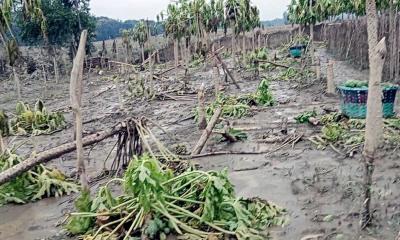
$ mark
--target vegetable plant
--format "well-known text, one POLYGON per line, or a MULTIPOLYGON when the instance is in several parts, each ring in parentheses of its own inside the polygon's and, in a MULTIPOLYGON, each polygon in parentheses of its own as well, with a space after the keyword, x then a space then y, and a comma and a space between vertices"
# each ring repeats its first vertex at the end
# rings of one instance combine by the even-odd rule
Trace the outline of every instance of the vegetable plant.
POLYGON ((179 174, 175 174, 173 170, 164 166, 155 158, 147 154, 140 157, 136 157, 130 164, 122 179, 114 179, 101 188, 93 200, 89 200, 87 194, 78 199, 86 204, 77 208, 78 212, 71 214, 70 221, 66 228, 75 233, 87 232, 86 239, 95 239, 100 236, 109 239, 115 236, 120 239, 135 239, 135 237, 145 236, 150 239, 165 239, 170 234, 178 235, 192 239, 206 239, 210 237, 234 236, 240 240, 248 239, 261 240, 266 238, 264 231, 267 227, 284 224, 286 220, 284 216, 284 210, 269 202, 258 199, 245 199, 236 197, 232 183, 229 181, 226 170, 220 171, 210 171, 206 172, 197 170, 192 167, 179 174), (122 194, 116 197, 109 186, 111 182, 121 182, 122 194), (78 224, 87 218, 88 225, 78 224))

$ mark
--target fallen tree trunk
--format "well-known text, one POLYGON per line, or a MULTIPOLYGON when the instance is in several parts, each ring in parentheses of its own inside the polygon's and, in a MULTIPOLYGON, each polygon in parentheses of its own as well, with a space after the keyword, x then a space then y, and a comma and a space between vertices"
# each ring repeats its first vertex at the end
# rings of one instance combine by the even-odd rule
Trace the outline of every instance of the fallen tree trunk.
MULTIPOLYGON (((11 180, 16 177, 22 173, 27 171, 39 164, 45 163, 51 160, 59 157, 65 154, 72 152, 76 150, 76 141, 70 142, 51 149, 45 151, 30 157, 18 164, 0 173, 0 185, 6 182, 11 180)), ((82 141, 84 147, 89 146, 111 137, 117 134, 127 126, 123 123, 120 123, 111 129, 93 134, 85 137, 82 141)))

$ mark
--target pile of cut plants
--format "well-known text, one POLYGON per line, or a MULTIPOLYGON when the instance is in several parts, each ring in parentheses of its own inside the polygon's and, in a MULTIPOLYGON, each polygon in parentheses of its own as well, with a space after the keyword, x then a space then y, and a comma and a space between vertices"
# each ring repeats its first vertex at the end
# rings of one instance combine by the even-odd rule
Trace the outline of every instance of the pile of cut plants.
MULTIPOLYGON (((320 133, 310 137, 309 140, 316 145, 318 149, 325 149, 326 147, 330 147, 339 154, 344 155, 353 156, 355 152, 360 150, 364 143, 365 129, 366 121, 363 119, 350 119, 340 113, 336 112, 321 114, 317 114, 315 110, 308 112, 304 112, 295 118, 298 123, 309 123, 315 126, 321 127, 320 133)), ((385 146, 394 148, 398 147, 400 140, 400 119, 397 118, 384 119, 384 136, 385 146)))
POLYGON ((16 112, 11 119, 2 111, 0 111, 0 130, 4 136, 11 135, 35 135, 50 134, 61 129, 66 125, 64 117, 61 113, 48 111, 41 100, 38 100, 32 110, 29 105, 22 102, 18 102, 16 106, 16 112))
POLYGON ((220 239, 261 240, 267 237, 267 228, 271 226, 281 226, 285 224, 284 210, 271 203, 257 198, 251 199, 237 198, 234 192, 234 188, 227 175, 227 171, 201 171, 189 166, 185 171, 178 173, 168 167, 149 154, 145 154, 140 157, 135 157, 130 163, 123 177, 113 179, 98 190, 93 200, 88 192, 83 192, 75 204, 78 212, 71 213, 66 228, 70 233, 82 235, 83 239, 89 240, 100 239, 166 239, 170 237, 193 240, 202 239, 220 239), (122 192, 119 196, 113 192, 122 192))
MULTIPOLYGON (((273 106, 275 103, 275 101, 270 88, 268 80, 264 78, 260 83, 255 93, 238 96, 228 96, 223 94, 219 94, 214 102, 213 102, 206 107, 206 117, 208 121, 211 118, 217 108, 222 107, 222 112, 221 116, 224 118, 234 118, 238 119, 249 115, 251 106, 273 106)), ((196 120, 198 116, 198 109, 196 109, 196 120)))
MULTIPOLYGON (((4 184, 0 185, 0 206, 11 203, 23 204, 32 201, 39 200, 46 197, 53 197, 51 196, 59 197, 64 195, 68 195, 74 192, 79 192, 79 187, 73 181, 68 179, 63 173, 56 169, 49 168, 43 165, 39 165, 20 175, 14 179, 4 184)), ((0 173, 22 162, 21 157, 16 154, 14 150, 7 149, 3 154, 0 154, 0 173)))

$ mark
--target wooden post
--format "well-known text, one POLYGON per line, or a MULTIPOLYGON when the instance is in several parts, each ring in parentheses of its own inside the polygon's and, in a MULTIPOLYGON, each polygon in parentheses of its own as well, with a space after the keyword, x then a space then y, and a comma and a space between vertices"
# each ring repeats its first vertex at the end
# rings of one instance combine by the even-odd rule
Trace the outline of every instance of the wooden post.
POLYGON ((87 36, 87 30, 83 30, 81 34, 79 47, 76 56, 74 60, 73 67, 71 72, 70 87, 70 94, 71 108, 75 115, 76 129, 75 128, 76 138, 77 160, 77 172, 80 178, 82 186, 85 190, 89 188, 85 169, 85 165, 83 157, 83 144, 82 140, 83 130, 81 105, 82 103, 82 91, 83 65, 85 57, 85 51, 87 36))
POLYGON ((220 106, 219 108, 215 110, 214 114, 211 119, 199 140, 193 150, 191 154, 192 156, 195 155, 200 154, 206 143, 212 132, 212 131, 217 123, 222 112, 222 108, 220 106))
POLYGON ((19 77, 17 72, 14 65, 13 67, 12 65, 12 69, 15 83, 16 86, 17 96, 18 101, 22 100, 21 99, 21 89, 19 77))
POLYGON ((220 77, 218 65, 215 64, 213 68, 214 87, 215 89, 215 97, 217 98, 219 94, 220 84, 220 77))
MULTIPOLYGON (((59 74, 58 65, 57 61, 56 56, 53 56, 53 65, 54 67, 55 81, 57 85, 59 81, 59 74)), ((55 50, 53 54, 56 54, 55 50)))
POLYGON ((204 130, 207 126, 206 114, 205 109, 205 86, 203 82, 199 90, 198 91, 198 124, 199 130, 204 130))
POLYGON ((321 78, 321 62, 319 57, 318 56, 316 60, 316 64, 315 68, 317 80, 320 80, 321 78))
POLYGON ((327 94, 330 95, 334 95, 335 93, 334 73, 334 62, 331 60, 329 60, 327 68, 327 94))

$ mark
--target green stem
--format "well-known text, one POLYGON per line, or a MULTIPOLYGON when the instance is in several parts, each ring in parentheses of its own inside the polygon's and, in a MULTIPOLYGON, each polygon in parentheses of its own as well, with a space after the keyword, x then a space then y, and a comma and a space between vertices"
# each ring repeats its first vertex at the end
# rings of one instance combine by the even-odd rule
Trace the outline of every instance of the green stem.
POLYGON ((159 201, 160 207, 158 207, 155 205, 153 206, 155 210, 156 210, 163 215, 169 219, 175 230, 178 234, 182 235, 182 231, 179 228, 177 224, 177 222, 179 222, 180 221, 173 216, 169 214, 167 210, 165 210, 165 209, 159 201))
POLYGON ((136 226, 139 221, 140 223, 139 219, 143 214, 144 210, 142 207, 139 212, 136 216, 136 217, 132 223, 123 240, 125 240, 129 239, 131 233, 135 228, 136 230, 138 226, 136 226))
POLYGON ((96 237, 101 231, 103 229, 107 227, 117 223, 123 221, 122 217, 121 219, 116 219, 118 220, 113 221, 101 226, 96 232, 94 236, 93 235, 93 239, 96 239, 96 237))
POLYGON ((119 228, 121 228, 126 221, 136 212, 134 211, 133 211, 130 213, 124 218, 123 219, 118 225, 105 239, 106 240, 108 240, 111 236, 117 232, 119 228))
POLYGON ((193 174, 199 174, 204 175, 210 177, 210 175, 208 173, 200 171, 190 171, 192 172, 188 172, 177 176, 173 178, 168 180, 168 181, 162 183, 161 185, 165 185, 174 181, 178 181, 177 180, 182 178, 185 177, 189 176, 193 174))
POLYGON ((163 196, 168 199, 172 199, 174 200, 186 202, 198 204, 204 204, 204 202, 194 200, 182 198, 181 197, 177 197, 166 195, 163 196))
POLYGON ((128 205, 136 200, 137 199, 133 199, 129 200, 118 205, 110 209, 110 211, 114 211, 115 210, 123 207, 127 205, 128 205))
MULTIPOLYGON (((192 217, 198 220, 202 221, 202 218, 199 216, 185 209, 170 203, 166 202, 166 204, 182 212, 183 213, 187 214, 187 215, 192 217)), ((235 235, 235 232, 228 231, 224 229, 217 226, 216 225, 206 221, 203 222, 205 223, 211 227, 223 233, 225 233, 231 235, 235 235)))
POLYGON ((178 188, 173 190, 172 193, 175 193, 187 186, 196 181, 202 177, 204 176, 202 175, 200 175, 196 177, 184 184, 178 188))

